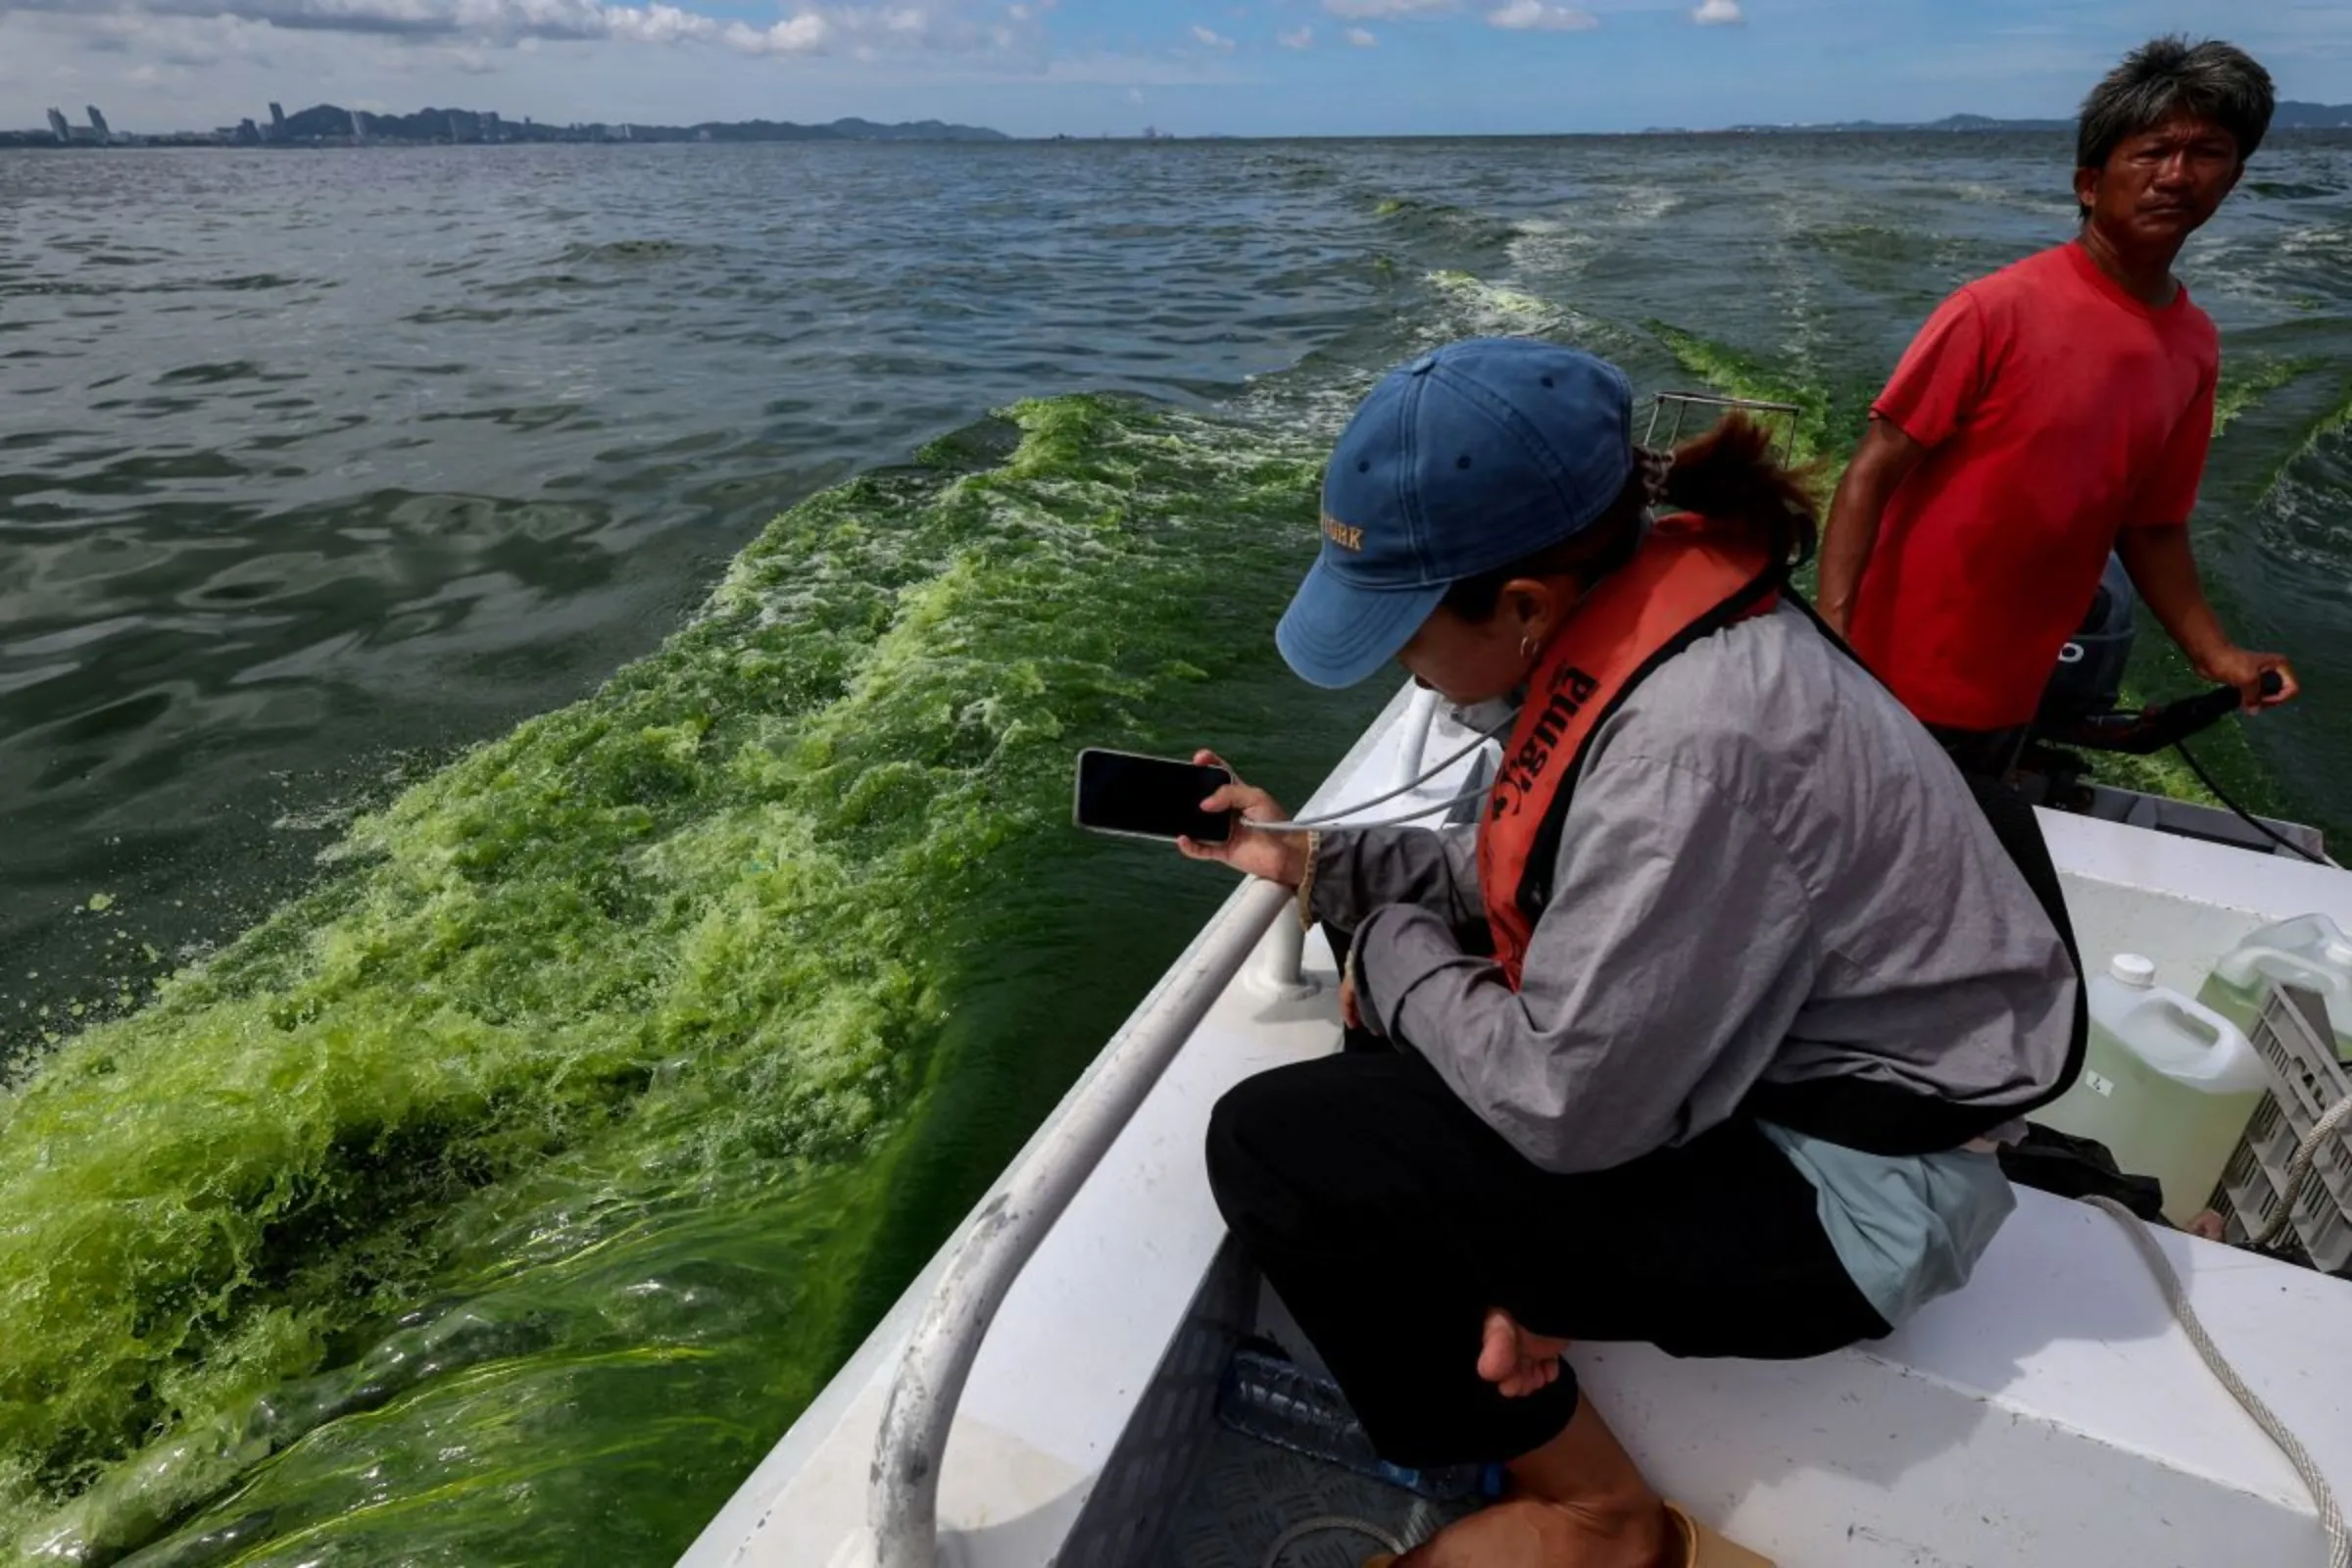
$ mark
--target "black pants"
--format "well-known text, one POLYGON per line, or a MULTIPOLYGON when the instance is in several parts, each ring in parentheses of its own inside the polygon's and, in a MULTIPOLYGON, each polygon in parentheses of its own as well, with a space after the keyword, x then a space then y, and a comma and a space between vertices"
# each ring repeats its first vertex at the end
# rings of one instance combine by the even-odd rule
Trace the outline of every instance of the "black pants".
POLYGON ((2019 759, 2028 731, 2024 726, 1993 730, 1967 730, 1932 724, 1925 726, 1965 774, 1997 779, 2005 778, 2019 759))
POLYGON ((1740 1121, 1611 1170, 1563 1177, 1532 1165, 1463 1104, 1416 1054, 1350 1054, 1271 1070, 1236 1086, 1213 1110, 1206 1152, 1212 1189, 1228 1224, 1327 1361, 1384 1458, 1414 1467, 1512 1459, 1556 1438, 1574 1414, 1577 1393, 1571 1372, 1531 1397, 1507 1399, 1476 1374, 1486 1312, 1499 1306, 1532 1331, 1578 1340, 1647 1342, 1675 1355, 1799 1359, 1886 1334, 1888 1327, 1847 1277, 1818 1221, 1816 1192, 1750 1121, 1740 1121))

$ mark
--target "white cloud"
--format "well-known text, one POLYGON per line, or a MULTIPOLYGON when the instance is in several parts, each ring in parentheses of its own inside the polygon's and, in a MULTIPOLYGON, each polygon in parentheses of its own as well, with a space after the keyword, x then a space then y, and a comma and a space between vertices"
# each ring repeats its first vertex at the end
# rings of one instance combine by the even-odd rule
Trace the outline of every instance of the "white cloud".
MULTIPOLYGON (((594 0, 18 0, 17 10, 59 13, 84 18, 103 15, 235 19, 288 30, 424 37, 462 34, 589 39, 612 35, 607 7, 594 0)), ((646 12, 669 11, 667 6, 652 6, 646 12)))
POLYGON ((1313 41, 1314 34, 1312 26, 1303 25, 1294 30, 1286 31, 1277 34, 1276 41, 1280 47, 1293 50, 1302 50, 1310 47, 1313 41))
MULTIPOLYGON (((181 74, 239 60, 270 65, 272 48, 283 36, 268 25, 231 17, 208 19, 174 16, 147 18, 100 15, 79 24, 79 39, 83 48, 96 53, 138 56, 151 72, 181 74)), ((142 85, 152 84, 158 77, 134 77, 142 85)))
POLYGON ((1344 35, 1347 42, 1353 47, 1367 49, 1376 47, 1379 41, 1377 36, 1368 30, 1359 26, 1347 28, 1344 35))
POLYGON ((1745 23, 1740 0, 1704 0, 1691 13, 1692 22, 1700 25, 1737 25, 1745 23))
POLYGON ((1332 16, 1348 19, 1390 19, 1420 15, 1433 15, 1448 13, 1458 9, 1458 0, 1322 0, 1323 9, 1332 16))
MULTIPOLYGON (((642 8, 616 7, 607 8, 608 36, 620 41, 659 45, 717 44, 747 55, 784 55, 816 52, 825 46, 834 32, 833 24, 820 14, 809 11, 762 28, 740 22, 722 22, 710 17, 660 4, 642 8)), ((885 30, 896 30, 883 21, 885 30)))
MULTIPOLYGON (((857 49, 879 45, 970 51, 1003 46, 1004 27, 909 5, 801 6, 773 24, 759 25, 657 0, 644 4, 608 4, 601 0, 15 0, 15 10, 57 15, 101 27, 130 24, 141 29, 180 22, 259 26, 283 34, 353 34, 406 42, 522 47, 538 42, 617 41, 630 44, 716 46, 752 57, 819 53, 839 43, 857 49)), ((1009 8, 1015 22, 1051 7, 1049 0, 1009 8)))
MULTIPOLYGON (((1578 31, 1592 29, 1599 25, 1598 19, 1589 12, 1541 0, 1511 0, 1508 4, 1489 13, 1487 19, 1491 26, 1511 30, 1578 31)), ((1707 0, 1707 4, 1717 4, 1720 0, 1707 0)))
POLYGON ((1222 35, 1203 25, 1195 24, 1190 30, 1195 40, 1202 46, 1222 52, 1232 52, 1236 47, 1236 41, 1232 38, 1222 35))

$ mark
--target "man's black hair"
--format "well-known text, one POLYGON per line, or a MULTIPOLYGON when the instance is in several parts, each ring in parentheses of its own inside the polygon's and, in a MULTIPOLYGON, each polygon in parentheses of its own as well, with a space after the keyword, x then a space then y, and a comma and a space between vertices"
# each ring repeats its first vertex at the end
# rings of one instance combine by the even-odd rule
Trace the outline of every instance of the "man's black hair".
POLYGON ((2154 39, 2132 53, 2088 94, 2082 107, 2078 134, 2078 168, 2102 169, 2119 144, 2183 115, 2209 121, 2233 135, 2241 165, 2253 156, 2268 132, 2277 101, 2270 73, 2242 50, 2217 39, 2191 44, 2184 36, 2174 34, 2154 39))

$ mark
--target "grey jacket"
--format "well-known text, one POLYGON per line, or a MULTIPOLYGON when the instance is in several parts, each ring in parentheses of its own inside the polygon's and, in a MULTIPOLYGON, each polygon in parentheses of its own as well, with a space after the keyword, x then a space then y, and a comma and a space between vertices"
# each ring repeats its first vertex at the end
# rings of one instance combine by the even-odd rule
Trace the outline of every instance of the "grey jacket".
POLYGON ((1606 1168, 1703 1132, 1729 1118, 1754 1084, 1846 1074, 1890 1081, 1988 1108, 2021 1102, 2057 1081, 2069 1046, 2075 979, 2057 932, 2001 848, 1951 761, 1897 702, 1790 608, 1714 634, 1659 667, 1596 732, 1565 822, 1549 906, 1535 927, 1517 993, 1493 961, 1464 954, 1453 931, 1484 918, 1471 833, 1397 828, 1330 833, 1323 839, 1310 895, 1316 916, 1356 933, 1359 1003, 1370 1024, 1419 1050, 1465 1102, 1536 1164, 1560 1173, 1606 1168))

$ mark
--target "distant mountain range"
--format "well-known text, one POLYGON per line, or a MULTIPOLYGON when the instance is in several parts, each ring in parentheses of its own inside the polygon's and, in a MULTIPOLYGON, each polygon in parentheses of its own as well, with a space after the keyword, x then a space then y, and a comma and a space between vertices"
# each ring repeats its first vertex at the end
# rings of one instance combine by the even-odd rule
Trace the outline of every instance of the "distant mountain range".
POLYGON ((931 121, 885 124, 854 117, 816 124, 762 121, 667 126, 627 123, 547 123, 530 120, 509 121, 496 112, 429 108, 408 115, 380 114, 322 104, 286 116, 273 103, 269 122, 249 119, 227 128, 148 135, 113 132, 102 124, 69 125, 52 110, 52 129, 0 132, 0 149, 142 147, 271 147, 303 149, 367 145, 836 141, 1002 141, 1010 139, 994 129, 931 121))
MULTIPOLYGON (((1726 127, 1728 133, 1915 132, 1971 132, 1985 131, 2071 132, 2077 125, 2072 119, 2003 119, 1959 113, 1930 122, 1894 122, 1860 121, 1808 123, 1742 124, 1726 127)), ((2331 105, 2289 101, 2278 103, 2272 126, 2276 130, 2352 128, 2352 105, 2331 105)))
POLYGON ((513 122, 493 113, 428 108, 412 115, 362 114, 356 121, 350 110, 325 104, 287 116, 282 126, 255 127, 263 141, 303 143, 347 138, 357 134, 370 141, 445 142, 679 141, 745 142, 835 140, 934 141, 991 141, 1010 139, 999 130, 933 121, 881 124, 857 117, 810 124, 781 122, 706 122, 688 126, 609 123, 557 125, 531 121, 513 122))

